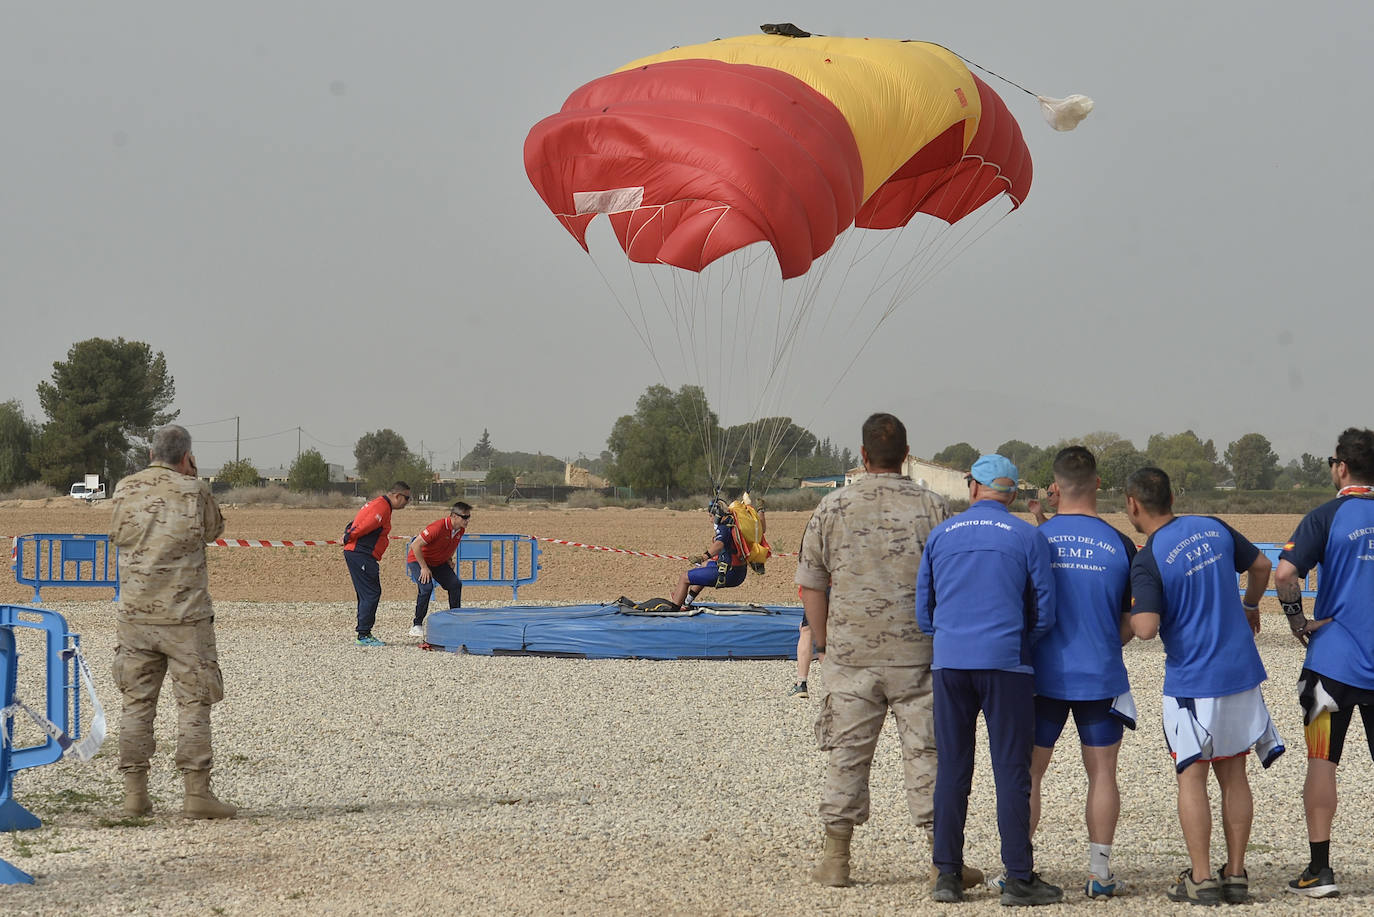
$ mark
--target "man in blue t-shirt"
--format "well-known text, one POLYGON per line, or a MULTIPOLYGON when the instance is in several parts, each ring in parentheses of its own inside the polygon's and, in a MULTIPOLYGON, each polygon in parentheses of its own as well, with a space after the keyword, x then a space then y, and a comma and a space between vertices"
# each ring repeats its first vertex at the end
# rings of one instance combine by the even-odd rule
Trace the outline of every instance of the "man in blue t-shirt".
POLYGON ((1127 514, 1134 527, 1148 538, 1132 562, 1132 629, 1141 640, 1161 636, 1166 653, 1162 710, 1165 735, 1176 769, 1179 817, 1191 863, 1168 893, 1171 900, 1200 904, 1237 903, 1249 900, 1244 858, 1253 819, 1253 802, 1245 766, 1249 750, 1254 746, 1265 768, 1284 750, 1258 687, 1267 677, 1254 640, 1260 629, 1258 605, 1269 580, 1271 562, 1250 542, 1221 520, 1204 516, 1174 516, 1169 478, 1164 471, 1148 466, 1131 474, 1126 482, 1127 514), (1223 795, 1228 859, 1218 878, 1212 876, 1210 861, 1211 815, 1207 781, 1209 770, 1215 773, 1223 795), (1248 574, 1244 600, 1238 601, 1235 573, 1248 574))
POLYGON ((1115 896, 1122 887, 1110 870, 1110 851, 1121 809, 1116 764, 1125 725, 1135 728, 1134 709, 1121 647, 1133 637, 1130 622, 1130 568, 1137 549, 1131 540, 1097 515, 1097 492, 1100 485, 1094 453, 1080 445, 1063 448, 1054 458, 1052 494, 1057 495, 1057 514, 1039 527, 1050 544, 1056 595, 1055 625, 1033 648, 1035 687, 1035 737, 1032 755, 1031 832, 1035 832, 1041 813, 1041 784, 1069 713, 1073 713, 1088 781, 1086 816, 1089 844, 1089 873, 1084 892, 1091 898, 1115 896))
POLYGON ((1334 455, 1328 460, 1333 484, 1338 488, 1337 497, 1307 514, 1281 552, 1275 580, 1277 593, 1294 635, 1308 647, 1298 686, 1304 716, 1307 760, 1304 800, 1310 850, 1310 862, 1299 877, 1289 883, 1289 891, 1309 897, 1325 897, 1339 894, 1329 860, 1331 831, 1337 804, 1337 770, 1353 710, 1359 707, 1371 752, 1374 756, 1374 430, 1351 428, 1340 434, 1334 455), (1314 566, 1321 563, 1321 577, 1311 622, 1305 617, 1302 606, 1302 581, 1314 566))
POLYGON ((1012 515, 1007 507, 1016 497, 1018 474, 1014 464, 999 454, 980 456, 968 476, 970 508, 933 529, 922 557, 917 581, 916 620, 922 630, 934 636, 932 665, 937 763, 933 860, 938 872, 933 900, 947 902, 962 900, 964 834, 974 763, 976 721, 980 710, 985 718, 996 789, 997 815, 1005 877, 1001 898, 1003 905, 1040 905, 1062 901, 1062 888, 1046 883, 1034 872, 1030 825, 1030 764, 1035 715, 1031 647, 1051 629, 1055 619, 1055 585, 1050 566, 1050 545, 1034 527, 1012 515))

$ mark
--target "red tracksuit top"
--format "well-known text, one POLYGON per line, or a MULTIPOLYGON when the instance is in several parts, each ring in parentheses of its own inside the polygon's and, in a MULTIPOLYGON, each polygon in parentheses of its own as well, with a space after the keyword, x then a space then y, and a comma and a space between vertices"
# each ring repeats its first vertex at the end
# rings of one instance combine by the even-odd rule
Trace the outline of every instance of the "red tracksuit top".
POLYGON ((382 495, 365 504, 345 530, 344 551, 360 551, 370 554, 380 561, 387 548, 391 526, 392 506, 386 495, 382 495))

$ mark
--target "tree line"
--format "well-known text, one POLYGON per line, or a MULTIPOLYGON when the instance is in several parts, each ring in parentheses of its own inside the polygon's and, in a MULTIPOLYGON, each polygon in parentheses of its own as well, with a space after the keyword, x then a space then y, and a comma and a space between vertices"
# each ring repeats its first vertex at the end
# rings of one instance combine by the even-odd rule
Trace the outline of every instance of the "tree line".
MULTIPOLYGON (((152 430, 180 416, 171 406, 176 389, 164 355, 143 342, 94 338, 72 344, 64 361, 54 362, 52 377, 36 386, 45 420, 29 419, 17 398, 0 404, 0 492, 37 480, 63 491, 88 472, 112 482, 144 465, 152 430)), ((699 386, 650 385, 638 399, 634 411, 614 421, 605 448, 595 458, 580 454, 574 462, 616 485, 667 498, 707 492, 724 485, 765 489, 807 477, 842 474, 857 463, 857 456, 783 417, 767 417, 743 424, 722 427, 699 386), (719 459, 721 480, 712 480, 707 452, 719 459)), ((1143 450, 1114 432, 1099 431, 1041 447, 1011 439, 995 449, 1016 463, 1025 482, 1045 487, 1050 482, 1053 457, 1065 445, 1082 444, 1095 452, 1104 489, 1120 489, 1129 473, 1148 464, 1158 466, 1184 491, 1208 490, 1230 481, 1238 491, 1324 487, 1330 482, 1325 459, 1306 453, 1282 466, 1264 434, 1247 432, 1219 454, 1214 443, 1188 431, 1152 434, 1143 450)), ((386 427, 360 436, 352 450, 358 472, 370 491, 380 491, 397 479, 416 486, 436 479, 436 469, 398 433, 386 427)), ((503 490, 520 480, 537 486, 563 483, 564 461, 548 454, 497 450, 485 428, 474 446, 448 470, 485 471, 484 482, 503 490)), ((287 484, 294 491, 319 491, 329 488, 329 466, 317 449, 306 449, 291 464, 287 484)), ((226 464, 217 477, 233 486, 256 486, 262 478, 250 457, 226 464)), ((981 451, 965 441, 948 445, 930 460, 967 471, 981 451)))
MULTIPOLYGON (((1258 432, 1247 433, 1227 445, 1220 457, 1212 439, 1202 440, 1193 430, 1173 434, 1157 433, 1150 436, 1143 451, 1115 432, 1099 431, 1041 447, 1015 439, 1002 443, 994 450, 1014 461, 1024 482, 1045 488, 1051 482, 1053 457, 1065 446, 1082 445, 1093 451, 1104 490, 1120 490, 1131 473, 1146 465, 1163 469, 1180 492, 1209 490, 1225 485, 1244 491, 1285 490, 1306 487, 1325 487, 1331 484, 1326 460, 1307 453, 1282 465, 1268 438, 1258 432)), ((966 441, 948 445, 933 456, 931 461, 968 471, 981 452, 966 441)))

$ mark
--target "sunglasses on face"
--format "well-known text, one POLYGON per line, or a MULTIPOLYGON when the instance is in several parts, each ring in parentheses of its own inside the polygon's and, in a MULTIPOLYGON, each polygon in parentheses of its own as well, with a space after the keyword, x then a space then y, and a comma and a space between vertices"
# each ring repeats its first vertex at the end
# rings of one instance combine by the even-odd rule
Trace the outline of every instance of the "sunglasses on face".
POLYGON ((1341 461, 1337 458, 1333 456, 1328 457, 1328 467, 1334 467, 1334 465, 1341 461))
POLYGON ((467 514, 453 513, 452 515, 456 516, 456 517, 461 519, 466 520, 470 519, 471 514, 467 514))

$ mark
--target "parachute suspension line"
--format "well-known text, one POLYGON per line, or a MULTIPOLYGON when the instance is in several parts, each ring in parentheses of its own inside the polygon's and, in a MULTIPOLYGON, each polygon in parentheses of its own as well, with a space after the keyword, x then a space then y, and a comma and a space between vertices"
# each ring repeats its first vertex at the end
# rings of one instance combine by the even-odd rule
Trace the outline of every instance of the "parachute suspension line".
POLYGON ((991 219, 991 224, 981 228, 974 224, 961 226, 962 234, 952 238, 946 248, 950 251, 942 257, 941 261, 928 270, 903 292, 903 299, 908 299, 916 294, 954 262, 973 245, 1010 215, 1010 210, 994 217, 989 214, 980 215, 978 223, 991 219))
POLYGON ((647 318, 644 314, 642 298, 636 297, 641 319, 637 324, 633 316, 625 305, 615 287, 602 269, 596 258, 588 250, 588 255, 598 273, 620 310, 625 316, 630 326, 653 361, 661 376, 665 375, 656 350, 653 346, 651 337, 648 333, 647 318))
MULTIPOLYGON (((759 420, 750 425, 750 467, 757 462, 760 442, 764 445, 763 464, 767 463, 775 445, 787 429, 777 412, 783 396, 782 386, 789 377, 796 350, 795 345, 809 321, 823 271, 818 269, 790 281, 782 281, 774 310, 775 318, 772 352, 766 368, 765 379, 757 390, 757 397, 750 414, 759 420), (789 296, 789 291, 796 291, 795 299, 789 296)), ((826 262, 820 261, 817 268, 822 268, 826 262)))
MULTIPOLYGON (((871 288, 851 317, 849 328, 855 328, 868 305, 876 299, 884 289, 896 284, 900 287, 900 277, 911 269, 912 263, 928 260, 935 245, 946 232, 949 225, 936 216, 924 221, 920 237, 913 246, 906 239, 911 220, 920 212, 919 206, 927 203, 932 199, 928 196, 919 203, 917 208, 895 232, 874 233, 878 237, 864 258, 885 247, 884 257, 877 273, 879 279, 871 288), (891 263, 899 248, 907 248, 911 254, 904 265, 893 271, 891 263), (931 241, 932 232, 936 237, 936 242, 931 241)), ((948 180, 964 162, 960 159, 947 165, 938 184, 938 202, 943 203, 949 192, 948 180)), ((875 329, 891 314, 893 293, 889 292, 889 305, 878 319, 875 329)))
MULTIPOLYGON (((1009 211, 997 217, 990 226, 986 227, 973 238, 964 243, 953 253, 932 270, 925 272, 912 282, 904 282, 904 288, 885 311, 883 315, 870 331, 858 350, 831 387, 826 396, 826 401, 832 396, 854 366, 885 320, 905 301, 918 292, 937 275, 947 267, 974 243, 1009 215, 1009 211)), ((965 239, 973 229, 969 226, 959 240, 965 239)), ((987 219, 983 215, 980 220, 987 219)))
POLYGON ((945 46, 932 42, 930 44, 940 47, 957 57, 968 65, 976 68, 981 71, 1030 95, 1038 98, 1039 95, 1016 82, 974 62, 960 54, 945 46))
MULTIPOLYGON (((884 321, 897 306, 911 297, 947 267, 972 244, 998 224, 1011 211, 1009 210, 974 235, 975 224, 961 220, 958 235, 948 231, 942 232, 938 245, 932 246, 919 269, 911 269, 897 289, 895 296, 883 318, 884 321)), ((1000 173, 988 177, 981 187, 976 190, 970 188, 965 190, 965 195, 971 194, 974 200, 981 198, 1001 180, 1000 173)), ((979 211, 977 223, 984 223, 992 211, 986 203, 979 211)), ((962 195, 956 203, 963 204, 965 199, 962 195)), ((997 199, 995 194, 988 202, 997 199)))

